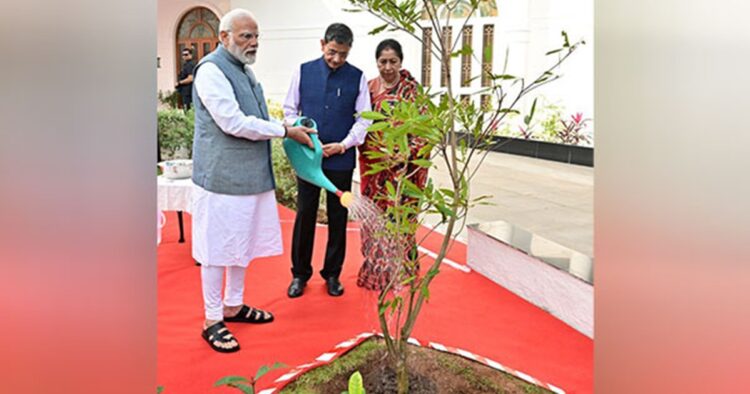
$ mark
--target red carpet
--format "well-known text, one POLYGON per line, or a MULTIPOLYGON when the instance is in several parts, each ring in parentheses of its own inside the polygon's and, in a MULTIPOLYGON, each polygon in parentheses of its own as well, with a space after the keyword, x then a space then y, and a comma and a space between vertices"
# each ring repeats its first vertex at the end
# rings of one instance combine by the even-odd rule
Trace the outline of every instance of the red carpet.
MULTIPOLYGON (((321 269, 327 231, 324 227, 318 227, 313 262, 315 273, 301 298, 287 299, 286 289, 291 278, 289 255, 294 212, 279 206, 284 240, 284 255, 257 260, 248 267, 245 299, 248 304, 273 311, 276 321, 266 325, 227 323, 242 345, 242 351, 230 355, 213 352, 200 336, 203 315, 199 267, 195 266, 190 253, 190 215, 185 215, 185 244, 177 243, 178 231, 176 213, 167 212, 168 219, 158 251, 158 384, 165 387, 164 394, 217 393, 233 393, 237 390, 213 388, 213 382, 228 375, 254 376, 258 367, 278 361, 293 367, 310 361, 341 341, 377 327, 374 303, 376 294, 358 288, 354 282, 361 262, 359 233, 353 224, 348 238, 347 257, 341 279, 346 289, 344 296, 337 298, 327 296, 323 281, 316 273, 321 269)), ((468 274, 445 265, 431 287, 431 300, 423 309, 414 334, 416 338, 461 348, 494 360, 572 393, 593 393, 593 341, 541 310, 474 272, 468 274)), ((447 257, 458 263, 465 263, 465 245, 456 242, 447 257)), ((259 381, 258 389, 267 387, 288 368, 271 372, 259 381)), ((439 235, 432 235, 423 246, 433 251, 439 248, 439 235)))

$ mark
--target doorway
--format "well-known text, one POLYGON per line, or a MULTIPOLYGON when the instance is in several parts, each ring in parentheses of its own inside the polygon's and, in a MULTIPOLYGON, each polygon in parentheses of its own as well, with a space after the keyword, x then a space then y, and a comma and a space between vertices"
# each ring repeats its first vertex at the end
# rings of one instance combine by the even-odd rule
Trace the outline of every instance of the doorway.
POLYGON ((193 48, 193 58, 196 63, 203 57, 215 49, 219 43, 218 33, 219 27, 219 19, 210 9, 203 7, 196 7, 184 15, 178 25, 176 37, 175 60, 176 58, 176 74, 181 68, 181 53, 184 48, 193 48))

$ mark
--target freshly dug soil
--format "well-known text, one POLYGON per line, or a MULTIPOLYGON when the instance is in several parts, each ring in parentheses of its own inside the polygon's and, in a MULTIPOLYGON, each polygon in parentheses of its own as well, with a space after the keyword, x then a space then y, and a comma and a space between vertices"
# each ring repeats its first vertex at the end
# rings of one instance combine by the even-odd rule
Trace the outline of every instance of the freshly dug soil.
MULTIPOLYGON (((456 355, 441 352, 431 349, 409 345, 407 360, 410 372, 409 380, 410 394, 500 393, 523 394, 550 393, 550 391, 528 383, 510 375, 456 355)), ((339 393, 348 390, 348 379, 356 370, 362 374, 366 394, 397 394, 396 374, 389 364, 385 352, 385 345, 383 339, 369 339, 378 342, 378 346, 362 357, 358 365, 353 365, 341 372, 331 375, 330 371, 335 363, 344 363, 349 354, 345 355, 328 366, 320 367, 305 374, 319 374, 324 380, 318 383, 303 383, 299 379, 285 388, 282 393, 303 393, 307 394, 318 393, 322 394, 339 393)), ((350 352, 357 352, 356 348, 350 352)))

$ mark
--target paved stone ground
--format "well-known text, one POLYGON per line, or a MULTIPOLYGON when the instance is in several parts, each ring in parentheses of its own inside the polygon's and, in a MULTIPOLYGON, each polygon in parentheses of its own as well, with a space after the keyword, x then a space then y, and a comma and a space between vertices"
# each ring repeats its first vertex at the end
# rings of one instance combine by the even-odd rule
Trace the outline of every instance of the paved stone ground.
MULTIPOLYGON (((504 220, 547 239, 593 257, 593 196, 594 168, 501 153, 489 152, 470 185, 472 196, 491 195, 492 205, 475 207, 469 211, 467 224, 504 220)), ((437 167, 430 170, 433 178, 439 185, 447 186, 449 177, 441 160, 435 160, 437 167)), ((464 228, 457 238, 466 242, 467 232, 464 228)), ((427 224, 437 222, 437 217, 426 217, 427 224)))
MULTIPOLYGON (((593 182, 594 168, 501 153, 489 152, 471 183, 470 190, 473 196, 490 195, 493 205, 475 207, 469 211, 467 224, 504 220, 567 247, 593 257, 593 182)), ((444 164, 436 159, 437 169, 431 169, 434 179, 438 184, 447 185, 449 179, 444 164)), ((466 229, 457 236, 462 240, 466 240, 466 229)), ((437 222, 434 218, 427 217, 427 222, 437 222)))
MULTIPOLYGON (((494 205, 473 207, 469 212, 467 224, 504 220, 567 247, 593 257, 594 215, 594 168, 501 153, 489 152, 471 183, 471 193, 475 196, 486 194, 493 196, 490 200, 494 205)), ((448 175, 442 162, 436 159, 437 168, 430 169, 431 175, 438 184, 444 186, 448 186, 448 175)), ((466 241, 467 233, 464 228, 458 236, 459 240, 466 241)), ((429 216, 424 220, 427 224, 437 222, 437 218, 429 216)))

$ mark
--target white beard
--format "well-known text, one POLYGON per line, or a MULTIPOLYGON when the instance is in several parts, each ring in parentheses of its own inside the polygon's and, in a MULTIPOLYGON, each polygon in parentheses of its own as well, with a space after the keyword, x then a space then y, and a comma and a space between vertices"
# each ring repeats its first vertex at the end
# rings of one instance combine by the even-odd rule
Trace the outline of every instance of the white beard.
POLYGON ((244 64, 251 65, 255 63, 257 55, 243 54, 239 48, 231 41, 228 48, 227 48, 230 53, 238 60, 244 64))

